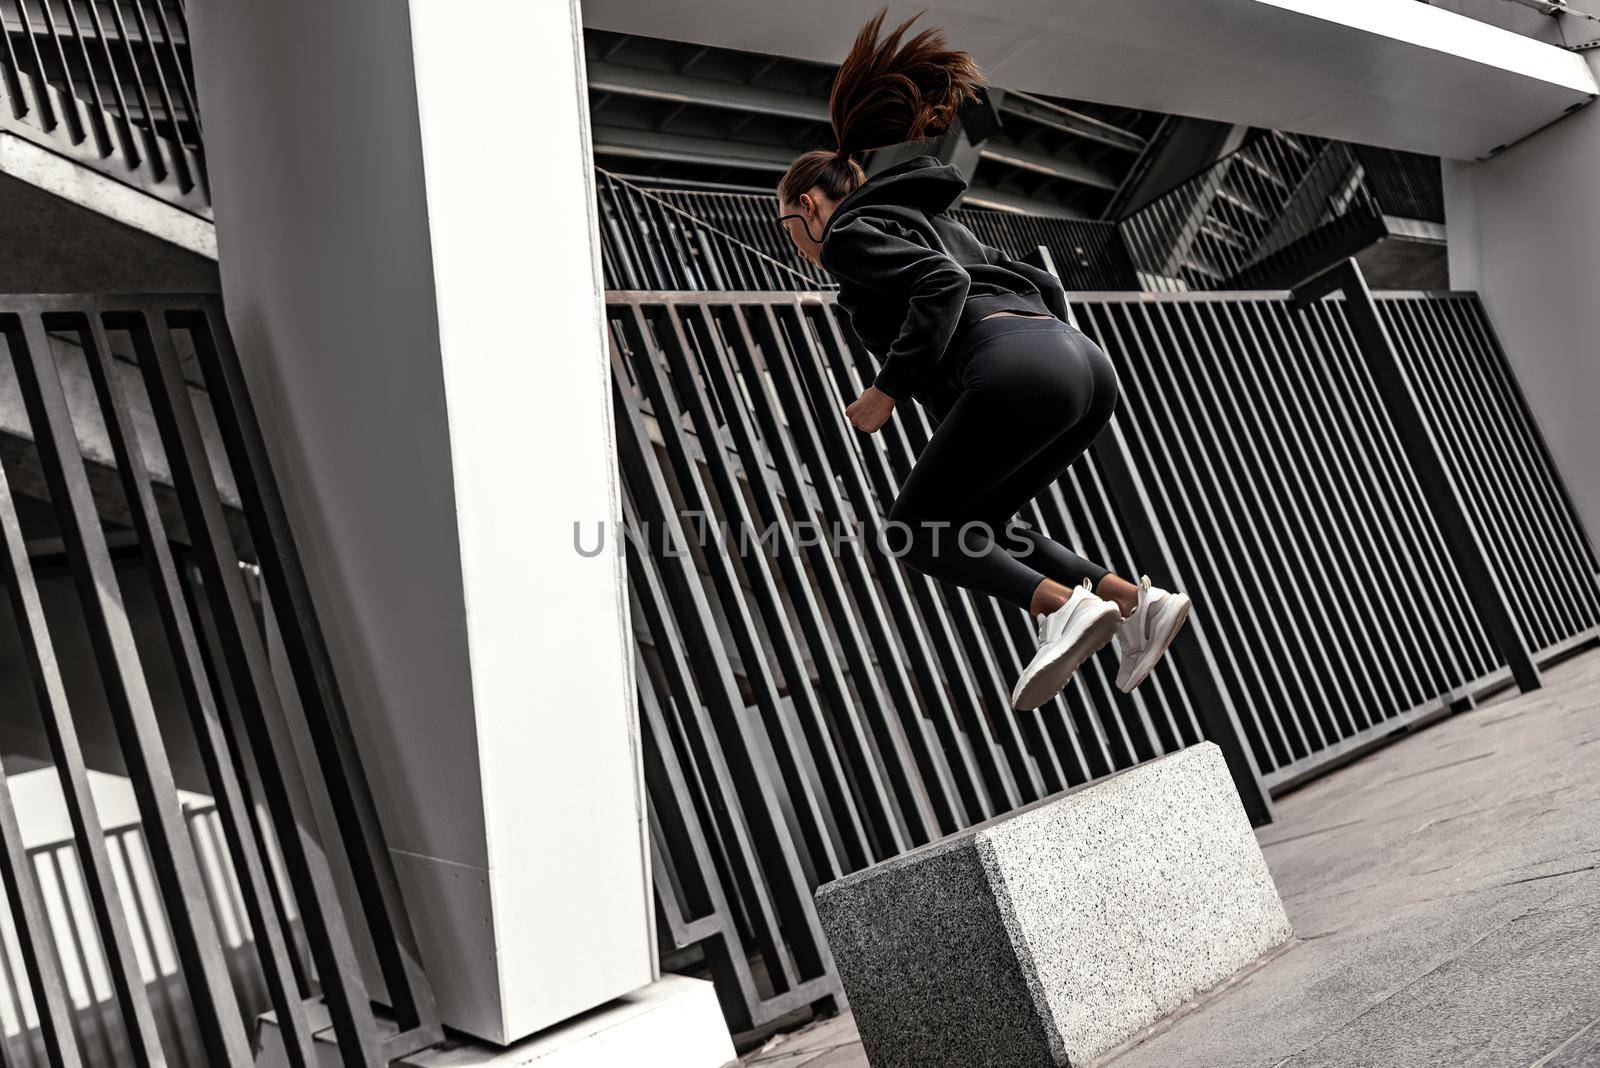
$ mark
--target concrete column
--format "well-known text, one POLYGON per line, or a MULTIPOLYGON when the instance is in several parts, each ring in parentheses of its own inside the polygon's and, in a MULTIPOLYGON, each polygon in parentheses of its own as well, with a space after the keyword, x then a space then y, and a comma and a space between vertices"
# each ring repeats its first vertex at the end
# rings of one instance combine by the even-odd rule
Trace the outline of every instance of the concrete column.
MULTIPOLYGON (((1595 413, 1596 398, 1600 398, 1600 322, 1594 313, 1600 290, 1600 199, 1593 194, 1600 181, 1600 106, 1591 103, 1486 162, 1443 162, 1451 286, 1479 291, 1561 475, 1593 540, 1600 527, 1600 420, 1595 413)), ((1600 52, 1583 53, 1591 68, 1600 71, 1600 52)))
MULTIPOLYGON (((200 3, 191 18, 228 314, 274 457, 445 1023, 502 1045, 653 983, 657 971, 624 573, 614 538, 596 555, 579 555, 573 532, 620 516, 580 21, 577 4, 486 0, 468 9, 445 1, 292 0, 200 3)), ((714 1011, 700 1025, 726 1031, 714 1011)))

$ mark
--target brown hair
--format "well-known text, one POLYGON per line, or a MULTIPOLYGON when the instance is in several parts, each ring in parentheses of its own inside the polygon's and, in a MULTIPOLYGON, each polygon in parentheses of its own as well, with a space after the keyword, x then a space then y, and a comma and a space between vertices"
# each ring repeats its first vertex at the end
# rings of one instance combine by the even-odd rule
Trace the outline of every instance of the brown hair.
POLYGON ((862 27, 834 79, 828 110, 838 148, 809 150, 794 161, 778 186, 780 201, 793 206, 801 194, 817 186, 834 201, 850 193, 866 180, 866 174, 853 157, 862 151, 943 135, 951 126, 962 103, 977 99, 977 87, 984 84, 982 73, 968 52, 949 50, 942 29, 926 28, 901 46, 901 37, 924 11, 912 16, 879 40, 879 32, 888 10, 884 7, 862 27))

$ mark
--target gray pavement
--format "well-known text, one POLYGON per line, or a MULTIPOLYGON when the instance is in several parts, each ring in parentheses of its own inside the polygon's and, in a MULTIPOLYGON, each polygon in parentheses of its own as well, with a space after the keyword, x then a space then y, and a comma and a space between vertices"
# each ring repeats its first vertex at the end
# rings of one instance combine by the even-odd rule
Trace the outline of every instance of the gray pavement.
MULTIPOLYGON (((1297 934, 1297 941, 1266 965, 1191 1005, 1112 1059, 1117 1068, 1424 1068, 1600 1066, 1600 651, 1592 651, 1547 672, 1543 691, 1501 700, 1428 728, 1299 790, 1279 802, 1279 821, 1257 833, 1297 934)), ((848 1014, 772 1040, 741 1063, 768 1068, 865 1068, 848 1014)))

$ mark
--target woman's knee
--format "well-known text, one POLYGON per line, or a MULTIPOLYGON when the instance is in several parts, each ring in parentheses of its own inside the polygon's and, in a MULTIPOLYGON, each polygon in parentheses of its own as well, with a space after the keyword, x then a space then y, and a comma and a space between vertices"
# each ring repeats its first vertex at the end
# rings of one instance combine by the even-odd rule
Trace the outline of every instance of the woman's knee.
POLYGON ((886 518, 889 522, 907 524, 913 522, 916 516, 916 510, 913 504, 907 502, 906 496, 902 493, 895 498, 887 511, 886 518))

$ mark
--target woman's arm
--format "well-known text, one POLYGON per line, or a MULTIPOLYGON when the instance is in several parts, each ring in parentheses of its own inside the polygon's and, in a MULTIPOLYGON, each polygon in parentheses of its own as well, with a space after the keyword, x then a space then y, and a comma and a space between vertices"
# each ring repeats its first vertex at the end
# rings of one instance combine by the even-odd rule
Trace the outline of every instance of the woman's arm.
POLYGON ((912 233, 889 219, 856 216, 830 231, 824 249, 824 267, 839 278, 906 300, 908 309, 899 334, 885 355, 873 386, 890 399, 903 400, 918 380, 942 354, 958 328, 970 283, 968 273, 952 259, 915 239, 912 233))

